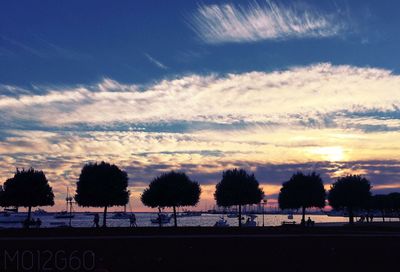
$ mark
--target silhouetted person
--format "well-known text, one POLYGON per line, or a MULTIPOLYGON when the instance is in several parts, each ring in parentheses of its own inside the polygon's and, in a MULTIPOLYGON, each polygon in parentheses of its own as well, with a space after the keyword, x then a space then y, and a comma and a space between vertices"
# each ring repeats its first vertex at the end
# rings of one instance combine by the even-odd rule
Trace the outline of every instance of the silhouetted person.
POLYGON ((129 218, 130 220, 130 227, 137 227, 136 221, 136 217, 135 214, 132 213, 129 218))
POLYGON ((373 220, 374 217, 372 213, 370 216, 370 221, 372 224, 373 220))
POLYGON ((309 216, 306 223, 308 227, 313 226, 313 222, 309 216))
POLYGON ((93 223, 93 227, 94 225, 97 229, 99 226, 99 216, 100 215, 96 214, 94 216, 93 223))
POLYGON ((41 218, 37 218, 36 222, 35 223, 37 228, 41 228, 40 227, 42 223, 43 222, 39 219, 41 218))

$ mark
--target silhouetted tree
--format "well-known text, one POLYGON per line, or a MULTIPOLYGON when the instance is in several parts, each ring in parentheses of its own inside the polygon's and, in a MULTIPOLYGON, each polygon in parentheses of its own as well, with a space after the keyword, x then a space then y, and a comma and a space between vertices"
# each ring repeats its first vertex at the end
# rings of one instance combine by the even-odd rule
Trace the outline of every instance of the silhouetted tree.
POLYGON ((30 168, 31 169, 21 171, 17 169, 13 177, 7 180, 3 185, 3 189, 0 193, 0 205, 4 207, 12 206, 23 207, 28 207, 27 223, 31 222, 31 211, 32 207, 45 206, 54 206, 54 195, 51 187, 44 173, 30 168))
POLYGON ((103 220, 103 227, 106 227, 106 222, 107 208, 114 206, 123 206, 127 204, 129 199, 129 192, 127 189, 128 181, 128 177, 126 172, 119 169, 116 165, 103 162, 99 163, 90 163, 85 165, 82 169, 77 185, 75 199, 78 205, 86 207, 104 207, 103 220))
POLYGON ((141 200, 144 205, 154 208, 158 207, 160 212, 160 208, 169 207, 173 207, 174 221, 174 226, 177 227, 176 207, 189 206, 194 206, 198 203, 201 192, 200 186, 197 182, 193 181, 184 173, 171 171, 172 172, 164 173, 152 180, 148 187, 143 192, 141 196, 141 200))
POLYGON ((395 213, 400 220, 400 193, 396 192, 392 192, 394 193, 389 193, 388 196, 389 200, 389 204, 391 211, 395 213))
POLYGON ((372 207, 374 210, 378 210, 381 213, 382 221, 385 222, 385 218, 386 210, 387 212, 390 208, 390 202, 389 197, 388 195, 380 194, 376 194, 378 195, 373 195, 371 198, 372 207))
POLYGON ((321 177, 313 171, 311 174, 306 175, 301 172, 292 175, 289 181, 285 182, 283 184, 278 197, 279 207, 282 209, 297 209, 302 208, 302 224, 305 224, 305 216, 306 208, 315 207, 321 208, 325 207, 325 202, 326 194, 321 177))
POLYGON ((358 175, 350 175, 343 177, 339 178, 336 182, 332 184, 328 196, 329 203, 335 210, 346 208, 348 212, 349 216, 349 223, 352 224, 354 223, 354 211, 357 209, 363 209, 368 207, 370 201, 371 195, 370 191, 371 187, 370 182, 365 178, 358 175))
POLYGON ((231 169, 223 172, 222 179, 216 186, 216 190, 214 196, 218 206, 226 207, 234 205, 238 205, 239 209, 239 227, 241 227, 242 213, 242 205, 253 204, 260 203, 264 196, 264 192, 259 186, 259 184, 254 175, 255 174, 248 174, 245 170, 241 169, 231 169))

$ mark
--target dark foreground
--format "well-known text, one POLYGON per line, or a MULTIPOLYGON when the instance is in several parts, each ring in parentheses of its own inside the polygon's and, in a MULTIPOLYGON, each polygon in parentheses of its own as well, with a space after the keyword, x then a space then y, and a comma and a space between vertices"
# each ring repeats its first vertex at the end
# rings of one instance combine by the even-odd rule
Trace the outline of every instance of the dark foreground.
POLYGON ((296 226, 240 229, 236 228, 217 229, 213 228, 152 228, 68 229, 0 230, 0 271, 207 271, 369 271, 400 271, 400 226, 377 226, 305 228, 296 226))

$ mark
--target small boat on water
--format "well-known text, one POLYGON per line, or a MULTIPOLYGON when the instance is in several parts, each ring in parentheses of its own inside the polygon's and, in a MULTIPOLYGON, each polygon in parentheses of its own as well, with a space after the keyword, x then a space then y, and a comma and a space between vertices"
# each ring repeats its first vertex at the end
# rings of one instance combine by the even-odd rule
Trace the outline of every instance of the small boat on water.
POLYGON ((228 216, 226 217, 231 218, 238 218, 239 217, 238 213, 230 213, 226 215, 228 216))
POLYGON ((115 219, 129 219, 131 215, 128 213, 127 212, 126 206, 125 204, 123 211, 118 212, 114 212, 112 217, 110 218, 115 219))
POLYGON ((5 207, 4 210, 4 212, 14 213, 18 213, 18 207, 5 207))
POLYGON ((214 227, 229 227, 229 224, 227 223, 227 219, 226 221, 222 216, 218 221, 215 222, 214 227))
POLYGON ((47 215, 48 214, 45 210, 38 208, 40 209, 35 210, 33 213, 33 214, 38 215, 47 215))
POLYGON ((73 209, 72 207, 73 203, 73 197, 69 195, 69 189, 67 186, 67 195, 65 201, 66 199, 66 210, 64 211, 59 212, 54 215, 54 218, 59 219, 70 219, 74 218, 73 209))
POLYGON ((257 221, 256 223, 255 218, 257 218, 257 216, 252 214, 251 214, 247 216, 249 217, 248 218, 247 221, 242 225, 245 227, 256 227, 257 225, 257 221))
POLYGON ((151 221, 152 224, 159 224, 161 221, 161 224, 166 224, 170 223, 172 216, 173 215, 161 214, 157 214, 159 215, 155 218, 152 218, 151 221))

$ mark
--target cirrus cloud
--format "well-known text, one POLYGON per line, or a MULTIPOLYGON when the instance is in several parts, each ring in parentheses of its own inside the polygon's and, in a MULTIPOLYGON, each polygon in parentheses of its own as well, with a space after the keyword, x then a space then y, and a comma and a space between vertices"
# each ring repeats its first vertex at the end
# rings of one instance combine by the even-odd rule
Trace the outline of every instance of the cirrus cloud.
POLYGON ((255 1, 246 7, 229 3, 218 5, 199 5, 197 12, 189 19, 189 25, 204 42, 214 44, 230 42, 253 42, 263 40, 285 39, 296 38, 322 38, 335 36, 341 33, 345 28, 344 22, 340 23, 340 17, 336 14, 327 14, 309 7, 305 8, 298 5, 288 5, 278 4, 271 1, 266 1, 261 4, 255 1))

